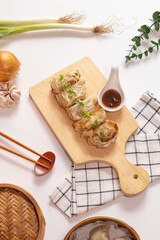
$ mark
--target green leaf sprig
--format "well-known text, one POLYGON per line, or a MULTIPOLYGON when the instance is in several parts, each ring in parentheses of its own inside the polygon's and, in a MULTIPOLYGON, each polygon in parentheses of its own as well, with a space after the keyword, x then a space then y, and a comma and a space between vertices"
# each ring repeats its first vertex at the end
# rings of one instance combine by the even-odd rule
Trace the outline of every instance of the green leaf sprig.
POLYGON ((160 37, 157 42, 152 40, 149 41, 149 47, 143 51, 143 52, 138 49, 139 45, 140 47, 141 45, 142 40, 149 39, 149 35, 152 30, 153 32, 153 29, 158 32, 160 29, 160 11, 157 11, 153 13, 151 21, 153 22, 150 26, 146 25, 143 25, 137 30, 142 33, 138 36, 133 37, 131 40, 133 43, 132 45, 128 45, 132 47, 131 48, 127 56, 125 56, 126 58, 126 62, 127 62, 133 59, 142 59, 144 55, 146 57, 153 52, 154 48, 155 49, 158 51, 159 51, 160 41, 160 37))

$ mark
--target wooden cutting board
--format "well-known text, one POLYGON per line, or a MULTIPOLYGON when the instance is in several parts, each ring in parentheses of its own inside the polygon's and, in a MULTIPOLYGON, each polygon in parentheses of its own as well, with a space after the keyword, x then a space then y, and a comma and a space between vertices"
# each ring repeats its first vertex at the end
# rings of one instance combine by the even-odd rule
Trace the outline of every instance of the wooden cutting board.
MULTIPOLYGON (((109 147, 105 149, 99 149, 93 146, 89 146, 84 138, 81 138, 79 133, 74 131, 72 125, 73 122, 69 119, 64 109, 59 106, 55 98, 55 95, 52 91, 50 87, 50 82, 53 76, 52 76, 30 88, 29 92, 34 102, 39 110, 54 133, 57 137, 72 160, 76 164, 81 164, 92 161, 102 161, 107 163, 111 165, 116 171, 118 173, 120 184, 121 189, 125 195, 131 196, 139 193, 145 189, 149 183, 149 177, 147 172, 143 169, 139 167, 133 166, 126 158, 124 153, 126 141, 131 135, 138 127, 138 124, 129 111, 126 106, 117 112, 107 113, 108 118, 114 121, 118 124, 119 130, 119 134, 117 140, 109 147)), ((105 78, 97 67, 89 57, 86 57, 78 61, 62 70, 57 73, 60 74, 64 74, 70 71, 79 70, 82 78, 86 79, 87 93, 88 95, 95 93, 98 97, 98 93, 107 80, 105 78)))

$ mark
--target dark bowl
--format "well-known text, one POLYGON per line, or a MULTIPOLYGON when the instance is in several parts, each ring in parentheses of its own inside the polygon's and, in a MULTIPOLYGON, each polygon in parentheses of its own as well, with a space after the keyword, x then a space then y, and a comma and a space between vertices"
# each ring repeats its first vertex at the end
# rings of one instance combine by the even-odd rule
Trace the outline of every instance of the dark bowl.
POLYGON ((135 239, 136 240, 141 240, 139 236, 135 230, 130 226, 126 223, 118 219, 113 218, 109 217, 99 216, 98 217, 94 217, 86 219, 80 222, 73 227, 67 234, 64 239, 65 240, 69 240, 69 238, 72 232, 74 231, 80 227, 84 226, 84 225, 98 221, 111 221, 116 223, 121 227, 122 227, 126 228, 135 239))

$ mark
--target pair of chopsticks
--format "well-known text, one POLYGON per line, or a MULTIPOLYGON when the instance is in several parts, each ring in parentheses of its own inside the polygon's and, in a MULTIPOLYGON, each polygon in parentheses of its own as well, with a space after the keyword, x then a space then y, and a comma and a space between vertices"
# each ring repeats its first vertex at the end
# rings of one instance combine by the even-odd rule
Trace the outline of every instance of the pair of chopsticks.
MULTIPOLYGON (((26 146, 12 138, 1 132, 0 131, 0 136, 1 136, 9 140, 22 147, 35 154, 48 161, 52 163, 52 161, 48 158, 38 153, 32 149, 26 146)), ((7 148, 2 145, 0 145, 0 149, 2 149, 13 154, 23 158, 32 162, 42 167, 49 169, 49 167, 43 164, 32 159, 27 157, 12 150, 7 148)))

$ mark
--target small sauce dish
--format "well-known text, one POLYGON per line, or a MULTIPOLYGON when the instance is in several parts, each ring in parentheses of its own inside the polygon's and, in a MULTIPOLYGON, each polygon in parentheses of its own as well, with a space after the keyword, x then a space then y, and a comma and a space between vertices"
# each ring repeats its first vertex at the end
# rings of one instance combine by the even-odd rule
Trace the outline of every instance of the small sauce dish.
POLYGON ((108 80, 104 86, 100 91, 98 95, 98 101, 101 107, 108 111, 112 112, 120 110, 124 105, 125 101, 125 96, 120 84, 119 77, 119 68, 117 65, 113 65, 111 69, 110 75, 108 80))

